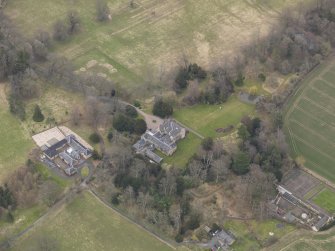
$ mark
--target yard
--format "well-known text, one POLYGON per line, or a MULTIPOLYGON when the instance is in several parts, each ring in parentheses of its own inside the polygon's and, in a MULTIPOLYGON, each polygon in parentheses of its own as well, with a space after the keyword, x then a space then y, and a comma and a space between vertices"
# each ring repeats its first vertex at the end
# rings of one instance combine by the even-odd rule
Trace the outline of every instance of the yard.
POLYGON ((32 247, 36 246, 38 241, 41 236, 47 236, 54 239, 59 247, 57 250, 62 250, 66 251, 77 250, 85 251, 92 250, 106 251, 121 250, 133 251, 146 250, 156 250, 165 251, 173 249, 161 242, 140 228, 121 217, 112 210, 102 204, 89 192, 80 193, 77 198, 65 207, 58 213, 54 215, 43 224, 37 227, 22 238, 12 250, 26 250, 25 247, 32 247))
POLYGON ((172 0, 168 1, 138 0, 133 8, 129 6, 129 1, 115 0, 108 1, 112 16, 112 20, 103 24, 96 21, 95 1, 87 0, 70 1, 66 0, 55 1, 51 0, 17 0, 9 1, 5 11, 16 23, 19 29, 23 30, 31 36, 39 30, 46 30, 52 33, 52 27, 56 20, 65 19, 69 10, 77 10, 81 20, 81 31, 66 42, 55 44, 53 50, 63 55, 75 63, 78 70, 102 73, 111 78, 128 89, 136 90, 135 95, 142 98, 164 88, 160 77, 167 79, 171 70, 180 65, 184 56, 191 62, 196 62, 205 68, 238 50, 251 40, 255 32, 259 32, 261 36, 267 33, 270 24, 275 22, 279 11, 298 2, 298 0, 287 0, 279 1, 275 0, 261 1, 230 0, 220 1, 184 0, 186 1, 172 0))
POLYGON ((30 151, 34 145, 32 140, 29 134, 22 125, 20 121, 11 114, 8 110, 8 105, 6 102, 6 98, 4 94, 4 85, 0 85, 0 183, 5 179, 7 175, 18 167, 26 162, 28 155, 30 151))
POLYGON ((285 117, 285 129, 291 148, 292 155, 296 158, 299 158, 301 163, 308 168, 335 183, 335 173, 334 171, 335 159, 333 155, 335 146, 332 140, 335 136, 335 108, 335 101, 334 97, 335 93, 335 85, 334 78, 329 77, 334 74, 334 70, 335 60, 325 63, 308 76, 303 83, 301 87, 289 104, 288 110, 285 117))
POLYGON ((226 103, 219 105, 197 105, 180 109, 174 112, 174 117, 179 121, 193 129, 205 137, 212 137, 216 138, 225 135, 220 133, 216 132, 217 129, 222 129, 232 125, 236 127, 240 121, 243 116, 248 115, 253 115, 255 111, 255 107, 251 105, 240 102, 234 95, 226 103))

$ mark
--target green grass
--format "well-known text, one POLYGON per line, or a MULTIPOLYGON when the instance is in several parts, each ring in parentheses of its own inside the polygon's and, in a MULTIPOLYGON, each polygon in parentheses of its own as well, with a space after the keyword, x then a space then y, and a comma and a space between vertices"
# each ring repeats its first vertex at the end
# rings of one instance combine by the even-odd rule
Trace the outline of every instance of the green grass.
POLYGON ((271 232, 274 233, 274 237, 278 238, 278 239, 287 234, 293 231, 296 228, 292 225, 291 225, 277 221, 278 220, 267 220, 265 221, 251 221, 250 225, 258 240, 259 240, 263 243, 265 243, 270 237, 269 233, 271 232), (282 225, 282 227, 278 227, 278 224, 282 225))
POLYGON ((326 188, 319 193, 313 198, 313 202, 324 209, 330 213, 335 214, 335 192, 329 189, 326 188))
POLYGON ((260 246, 256 239, 255 238, 249 231, 246 225, 241 221, 235 221, 232 220, 225 222, 224 226, 226 230, 228 230, 232 232, 237 239, 235 243, 233 244, 232 248, 237 251, 252 250, 260 250, 260 246))
POLYGON ((312 231, 306 230, 302 230, 302 229, 294 231, 288 234, 282 238, 275 244, 263 250, 266 251, 311 251, 317 250, 320 251, 330 251, 334 250, 335 238, 335 229, 333 228, 327 231, 317 233, 312 231))
MULTIPOLYGON (((206 68, 211 64, 211 59, 223 57, 227 51, 239 50, 241 45, 250 37, 251 30, 258 31, 260 23, 266 28, 271 21, 276 19, 276 14, 282 9, 298 2, 298 0, 288 0, 280 1, 274 0, 262 1, 228 0, 224 1, 178 0, 163 1, 147 0, 135 1, 140 5, 134 9, 128 8, 128 1, 112 0, 108 1, 112 14, 112 20, 103 24, 96 21, 95 10, 95 1, 87 0, 70 1, 66 0, 29 0, 9 1, 5 9, 6 13, 14 20, 19 29, 32 36, 36 31, 41 29, 51 31, 55 21, 59 19, 65 19, 68 11, 72 9, 78 11, 81 21, 81 31, 64 43, 55 43, 53 50, 74 61, 78 68, 85 66, 88 61, 95 60, 113 65, 119 71, 108 75, 120 85, 135 90, 134 95, 143 96, 165 88, 158 76, 162 68, 166 73, 177 66, 182 56, 186 54, 190 62, 196 62, 206 68)), ((91 69, 96 72, 100 69, 91 69)))
POLYGON ((164 162, 168 164, 171 164, 177 167, 181 167, 181 168, 185 167, 188 161, 193 155, 195 153, 196 153, 201 143, 201 139, 194 134, 192 133, 188 133, 185 139, 179 141, 177 151, 171 156, 167 157, 163 155, 160 155, 164 158, 164 162))
POLYGON ((255 107, 251 105, 240 102, 234 95, 226 103, 219 105, 196 105, 191 107, 183 108, 174 112, 174 117, 178 120, 201 134, 206 137, 219 137, 223 135, 218 133, 217 134, 216 129, 220 128, 224 128, 232 125, 236 126, 240 121, 243 116, 248 115, 252 115, 255 111, 255 107))
POLYGON ((322 183, 319 184, 313 188, 304 195, 304 199, 307 200, 311 199, 314 195, 318 194, 319 192, 325 188, 324 184, 322 183))
POLYGON ((37 170, 45 180, 51 180, 58 184, 60 187, 64 189, 71 185, 73 182, 73 180, 60 177, 61 176, 58 176, 54 173, 47 167, 41 163, 37 163, 36 166, 37 170))
POLYGON ((8 107, 0 102, 0 182, 4 180, 7 176, 18 167, 26 162, 29 152, 33 148, 33 144, 32 140, 29 135, 25 130, 20 121, 8 112, 8 107))
POLYGON ((134 251, 144 250, 148 251, 153 250, 167 251, 172 249, 135 225, 129 222, 96 200, 91 194, 86 192, 77 196, 77 198, 58 213, 47 220, 41 225, 23 237, 12 250, 25 250, 25 247, 34 245, 39 237, 42 235, 50 236, 56 240, 59 245, 59 251, 69 251, 74 250, 89 251, 94 250, 105 251, 117 251, 121 250, 134 251))
POLYGON ((289 102, 285 118, 285 131, 288 137, 288 142, 290 143, 292 156, 297 157, 304 160, 304 165, 308 168, 314 171, 333 182, 335 182, 335 174, 334 170, 335 162, 335 158, 333 154, 335 150, 335 145, 332 139, 335 137, 335 108, 335 79, 331 77, 334 73, 333 70, 335 61, 328 61, 309 74, 303 82, 301 87, 289 102))

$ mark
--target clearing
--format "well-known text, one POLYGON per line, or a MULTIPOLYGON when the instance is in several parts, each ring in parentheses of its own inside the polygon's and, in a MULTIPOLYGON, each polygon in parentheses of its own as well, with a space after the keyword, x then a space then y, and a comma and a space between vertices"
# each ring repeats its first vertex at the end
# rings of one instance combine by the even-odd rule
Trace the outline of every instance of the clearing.
POLYGON ((285 118, 285 130, 289 140, 293 157, 297 158, 301 164, 334 183, 335 181, 335 171, 334 173, 335 159, 334 155, 335 147, 333 140, 335 136, 335 78, 330 77, 335 73, 334 65, 335 61, 333 58, 331 61, 326 62, 315 70, 305 79, 300 88, 295 94, 291 100, 285 118))
POLYGON ((147 0, 136 0, 134 8, 129 7, 129 1, 113 0, 108 1, 112 16, 112 21, 102 24, 96 21, 95 1, 87 0, 70 1, 66 0, 29 0, 8 1, 5 11, 15 22, 20 30, 31 36, 38 30, 43 29, 52 32, 52 27, 56 20, 65 19, 69 10, 77 10, 81 19, 81 32, 74 36, 64 43, 57 43, 53 49, 74 62, 78 70, 98 73, 114 80, 126 88, 136 88, 136 95, 142 97, 165 88, 162 84, 169 76, 169 72, 181 63, 185 57, 191 62, 195 62, 206 68, 221 62, 223 58, 236 53, 251 40, 264 36, 268 31, 272 24, 276 23, 278 15, 282 9, 297 4, 299 0, 223 0, 219 1, 187 0, 171 0, 167 1, 147 0))
POLYGON ((125 250, 133 251, 146 250, 152 250, 171 251, 172 249, 135 225, 129 222, 107 207, 99 202, 91 193, 84 192, 63 208, 56 214, 52 216, 42 224, 20 239, 17 244, 12 250, 24 250, 24 247, 34 247, 42 236, 49 236, 55 240, 59 246, 59 250, 64 250, 68 251, 75 250, 98 250, 102 251, 125 250))

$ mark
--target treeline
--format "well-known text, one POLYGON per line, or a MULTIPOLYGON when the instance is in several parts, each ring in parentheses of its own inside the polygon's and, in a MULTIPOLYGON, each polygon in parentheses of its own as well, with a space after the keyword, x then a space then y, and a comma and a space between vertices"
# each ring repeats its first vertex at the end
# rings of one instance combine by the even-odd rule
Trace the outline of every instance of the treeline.
MULTIPOLYGON (((175 79, 174 90, 178 93, 184 92, 184 102, 189 105, 200 103, 214 104, 225 102, 230 95, 234 90, 234 86, 240 87, 244 85, 245 78, 253 78, 263 82, 267 80, 271 81, 271 76, 277 72, 284 75, 288 75, 293 73, 303 76, 324 59, 332 50, 335 45, 335 4, 333 0, 323 0, 321 1, 315 1, 312 5, 298 8, 291 10, 287 10, 279 17, 279 21, 271 31, 269 35, 264 38, 258 38, 244 49, 240 55, 231 60, 226 60, 225 64, 207 72, 199 66, 195 64, 191 64, 181 67, 177 74, 175 79), (203 80, 206 79, 206 83, 202 85, 203 80)), ((292 91, 299 78, 292 78, 291 82, 286 90, 275 97, 277 103, 283 103, 285 99, 292 91)))

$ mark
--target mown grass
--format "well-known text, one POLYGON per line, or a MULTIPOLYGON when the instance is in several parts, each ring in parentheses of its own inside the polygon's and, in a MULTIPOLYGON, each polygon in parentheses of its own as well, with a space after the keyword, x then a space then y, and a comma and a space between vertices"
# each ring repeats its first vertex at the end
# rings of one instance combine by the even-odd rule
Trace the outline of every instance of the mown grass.
POLYGON ((72 202, 60 211, 57 215, 53 216, 35 229, 22 238, 12 250, 23 250, 28 246, 33 246, 37 241, 40 236, 49 236, 55 239, 60 247, 56 250, 64 251, 79 250, 84 251, 88 250, 111 251, 128 250, 126 251, 153 250, 170 251, 172 249, 135 225, 129 222, 99 202, 90 193, 86 192, 81 194, 72 202))
POLYGON ((167 156, 161 155, 164 159, 164 163, 171 164, 177 167, 184 168, 188 162, 191 157, 196 153, 201 143, 201 139, 199 137, 192 133, 188 133, 185 139, 179 141, 177 147, 178 145, 177 151, 171 156, 165 157, 167 156))
POLYGON ((314 203, 321 207, 330 213, 335 214, 335 192, 331 190, 326 188, 319 193, 312 199, 314 203))
POLYGON ((289 103, 288 111, 285 117, 285 131, 288 137, 291 148, 292 155, 304 160, 304 165, 308 168, 314 171, 333 182, 335 182, 335 171, 334 173, 335 158, 333 154, 335 150, 335 145, 332 140, 335 136, 334 124, 335 122, 335 100, 333 96, 335 95, 335 79, 331 77, 334 73, 333 70, 335 63, 334 61, 328 61, 310 74, 305 80, 296 94, 289 103))
POLYGON ((291 225, 286 224, 276 220, 255 221, 255 220, 246 221, 234 220, 228 220, 224 225, 225 229, 230 231, 236 236, 236 241, 232 247, 235 250, 261 250, 262 246, 266 245, 268 240, 274 237, 278 239, 287 234, 294 231, 295 227, 291 225), (268 234, 271 232, 275 235, 272 237, 268 234))
POLYGON ((216 132, 216 129, 225 128, 231 125, 236 126, 240 121, 243 116, 249 115, 253 115, 255 111, 255 107, 251 105, 240 102, 234 95, 226 103, 219 105, 197 105, 190 107, 180 109, 175 111, 173 116, 179 121, 200 133, 201 134, 206 137, 218 137, 223 135, 216 132))

